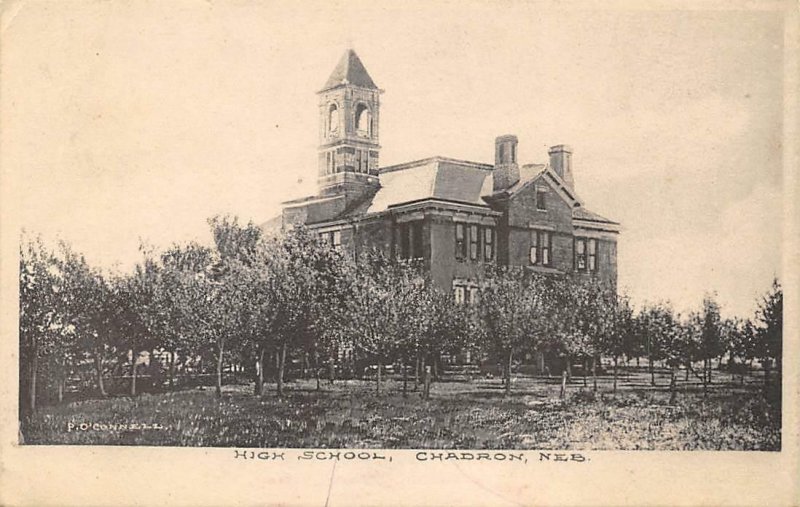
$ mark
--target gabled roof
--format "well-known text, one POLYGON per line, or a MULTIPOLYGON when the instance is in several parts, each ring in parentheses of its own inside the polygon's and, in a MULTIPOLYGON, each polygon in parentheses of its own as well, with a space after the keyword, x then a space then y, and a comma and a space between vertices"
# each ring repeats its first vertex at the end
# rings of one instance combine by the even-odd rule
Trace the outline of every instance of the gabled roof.
POLYGON ((548 183, 555 191, 570 207, 583 205, 582 200, 577 196, 573 188, 566 183, 548 164, 528 164, 520 167, 520 179, 514 184, 507 188, 485 195, 486 201, 504 200, 512 197, 530 184, 535 181, 540 181, 548 183))
POLYGON ((325 91, 345 84, 349 84, 364 88, 373 89, 378 89, 360 59, 353 49, 348 49, 342 57, 325 84, 321 91, 325 91))

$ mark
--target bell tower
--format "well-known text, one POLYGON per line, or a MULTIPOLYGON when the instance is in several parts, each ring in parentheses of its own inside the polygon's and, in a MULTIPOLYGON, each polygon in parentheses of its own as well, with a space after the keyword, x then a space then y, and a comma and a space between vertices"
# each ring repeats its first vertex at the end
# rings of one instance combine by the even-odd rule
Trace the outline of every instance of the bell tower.
POLYGON ((348 49, 342 57, 322 89, 318 92, 320 112, 320 132, 318 186, 320 195, 345 194, 348 201, 361 195, 367 190, 378 187, 379 149, 379 114, 381 90, 375 85, 355 51, 348 49))

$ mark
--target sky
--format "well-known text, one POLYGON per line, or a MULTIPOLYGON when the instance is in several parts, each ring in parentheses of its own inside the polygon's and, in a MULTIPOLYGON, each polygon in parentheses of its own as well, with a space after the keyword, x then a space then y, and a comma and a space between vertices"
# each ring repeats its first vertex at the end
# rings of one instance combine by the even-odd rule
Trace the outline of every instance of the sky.
POLYGON ((495 136, 517 134, 521 163, 545 163, 548 145, 572 145, 576 191, 589 209, 623 223, 619 243, 619 283, 636 302, 670 300, 680 312, 699 307, 704 294, 716 292, 724 313, 747 315, 781 269, 783 198, 783 14, 769 2, 748 10, 683 10, 657 3, 652 10, 586 8, 594 4, 526 2, 355 2, 307 3, 175 0, 170 2, 19 2, 6 5, 0 19, 3 37, 0 80, 2 181, 17 213, 4 219, 3 235, 19 229, 68 241, 95 265, 128 270, 139 258, 139 241, 163 248, 174 242, 209 241, 208 217, 230 213, 259 224, 280 213, 280 202, 315 193, 319 112, 316 94, 348 46, 354 48, 383 93, 381 109, 381 166, 437 155, 492 163, 495 136))

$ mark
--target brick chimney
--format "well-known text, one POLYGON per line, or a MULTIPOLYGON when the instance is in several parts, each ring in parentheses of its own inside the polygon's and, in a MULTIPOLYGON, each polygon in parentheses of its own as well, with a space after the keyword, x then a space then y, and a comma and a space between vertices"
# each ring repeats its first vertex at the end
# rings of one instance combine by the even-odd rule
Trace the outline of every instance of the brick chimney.
POLYGON ((569 187, 574 189, 574 182, 573 178, 571 157, 572 153, 572 148, 567 145, 557 145, 551 147, 548 152, 550 159, 550 166, 569 186, 569 187))
POLYGON ((518 140, 516 136, 512 135, 505 135, 496 138, 495 143, 495 165, 493 173, 493 191, 497 192, 508 189, 519 181, 520 177, 519 167, 517 161, 517 148, 518 140))

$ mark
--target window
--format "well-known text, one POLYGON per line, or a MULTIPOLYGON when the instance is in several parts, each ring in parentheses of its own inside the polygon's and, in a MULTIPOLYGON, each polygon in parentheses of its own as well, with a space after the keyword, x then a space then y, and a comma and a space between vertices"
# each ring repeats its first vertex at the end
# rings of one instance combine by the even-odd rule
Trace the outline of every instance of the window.
POLYGON ((455 241, 456 248, 455 255, 456 259, 460 260, 464 260, 466 257, 466 250, 465 225, 462 223, 455 223, 455 232, 456 236, 455 241))
POLYGON ((418 259, 423 257, 423 225, 422 221, 415 221, 398 224, 395 230, 395 252, 398 259, 418 259))
POLYGON ((339 113, 336 104, 331 104, 329 108, 327 121, 328 133, 331 134, 337 132, 339 124, 339 113))
POLYGON ((341 244, 341 233, 340 229, 335 231, 331 231, 323 232, 319 234, 320 239, 327 245, 335 247, 339 247, 341 244))
POLYGON ((493 260, 496 254, 495 243, 496 245, 496 237, 494 227, 473 224, 455 223, 455 256, 457 260, 464 260, 469 259, 474 261, 483 260, 488 262, 493 260))
POLYGON ((454 282, 453 288, 454 298, 457 304, 477 305, 479 302, 480 292, 479 288, 473 283, 465 281, 454 282))
POLYGON ((541 253, 542 265, 546 266, 550 266, 550 246, 551 234, 548 232, 540 232, 541 253))
POLYGON ((511 144, 511 161, 512 163, 516 163, 516 144, 511 144))
POLYGON ((542 231, 532 230, 531 236, 530 261, 532 265, 550 266, 552 262, 551 249, 552 233, 548 231, 542 231))
POLYGON ((336 161, 336 155, 334 151, 327 151, 326 154, 326 162, 327 174, 333 174, 337 172, 336 161))
POLYGON ((470 260, 477 260, 479 257, 479 229, 478 225, 470 225, 469 232, 470 230, 470 260))
POLYGON ((505 145, 501 143, 498 147, 499 152, 498 150, 499 155, 498 158, 501 164, 505 162, 504 160, 505 150, 504 151, 505 145))
POLYGON ((537 210, 546 211, 547 207, 546 206, 546 201, 547 191, 543 189, 537 189, 536 194, 536 206, 537 210))
POLYGON ((597 270, 597 243, 596 239, 588 239, 588 270, 593 272, 597 270))
POLYGON ((411 238, 411 257, 416 259, 423 258, 423 230, 421 221, 417 221, 409 223, 410 234, 411 238))
POLYGON ((411 236, 409 233, 409 228, 408 223, 404 224, 401 224, 400 227, 401 243, 400 241, 401 250, 400 259, 406 259, 410 258, 411 246, 411 236))
POLYGON ((357 172, 362 173, 366 172, 366 152, 363 150, 355 150, 356 162, 356 168, 357 172))
POLYGON ((359 104, 356 109, 355 122, 355 129, 358 134, 364 136, 370 136, 371 122, 372 124, 371 117, 368 107, 364 104, 359 104))
POLYGON ((493 260, 494 256, 494 228, 490 227, 484 227, 484 260, 489 261, 493 260))
POLYGON ((394 230, 394 253, 396 259, 403 259, 403 254, 404 249, 403 240, 404 238, 402 224, 396 224, 394 230))
POLYGON ((577 270, 586 270, 587 263, 586 250, 586 239, 576 239, 575 248, 576 255, 575 262, 575 266, 577 270))

